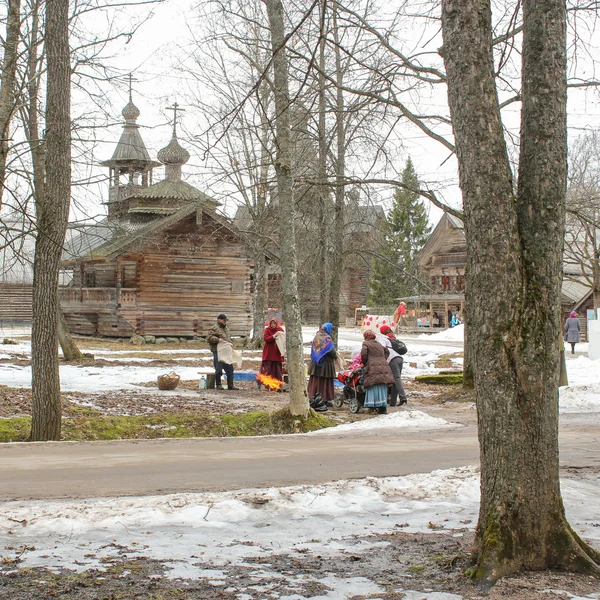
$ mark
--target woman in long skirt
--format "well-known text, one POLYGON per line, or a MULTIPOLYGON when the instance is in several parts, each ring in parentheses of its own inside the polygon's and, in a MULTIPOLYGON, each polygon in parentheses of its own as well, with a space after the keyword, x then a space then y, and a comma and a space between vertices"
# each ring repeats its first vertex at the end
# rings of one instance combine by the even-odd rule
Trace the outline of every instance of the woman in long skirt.
POLYGON ((336 376, 335 365, 335 361, 337 358, 333 340, 331 336, 333 328, 332 323, 324 323, 319 330, 313 340, 311 350, 311 360, 309 368, 308 397, 313 398, 318 392, 326 402, 332 402, 334 395, 334 380, 336 376))
POLYGON ((282 365, 284 358, 277 344, 277 337, 285 332, 276 318, 271 318, 267 327, 265 328, 263 338, 265 343, 263 349, 260 373, 276 379, 283 382, 283 370, 282 365))
POLYGON ((376 334, 370 330, 366 330, 363 335, 364 339, 361 351, 362 361, 366 368, 364 379, 365 396, 364 407, 376 409, 380 413, 387 413, 387 405, 388 385, 394 384, 394 377, 387 361, 389 350, 380 344, 376 339, 376 334))

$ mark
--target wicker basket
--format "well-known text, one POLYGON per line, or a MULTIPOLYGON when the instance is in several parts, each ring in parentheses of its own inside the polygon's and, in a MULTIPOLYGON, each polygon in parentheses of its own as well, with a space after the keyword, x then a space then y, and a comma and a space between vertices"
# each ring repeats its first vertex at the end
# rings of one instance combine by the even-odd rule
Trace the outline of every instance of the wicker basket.
POLYGON ((181 377, 174 372, 171 373, 158 376, 157 381, 159 390, 172 390, 176 389, 178 385, 181 377))

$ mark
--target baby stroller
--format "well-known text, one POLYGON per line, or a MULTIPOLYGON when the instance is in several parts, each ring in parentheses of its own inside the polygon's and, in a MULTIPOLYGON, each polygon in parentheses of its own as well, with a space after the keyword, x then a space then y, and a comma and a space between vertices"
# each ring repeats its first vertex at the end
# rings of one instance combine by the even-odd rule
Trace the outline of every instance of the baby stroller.
POLYGON ((337 376, 338 381, 344 384, 342 393, 335 396, 333 400, 333 404, 335 408, 341 408, 346 402, 351 413, 357 413, 364 407, 365 393, 363 385, 365 369, 362 365, 353 369, 340 372, 337 376))

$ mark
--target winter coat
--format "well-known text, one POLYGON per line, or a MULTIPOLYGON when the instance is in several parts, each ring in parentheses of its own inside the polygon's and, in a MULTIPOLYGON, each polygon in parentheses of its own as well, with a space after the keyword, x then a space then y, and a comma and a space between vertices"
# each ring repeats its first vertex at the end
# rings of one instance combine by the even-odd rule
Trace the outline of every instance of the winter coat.
POLYGON ((268 361, 283 362, 284 359, 280 352, 275 339, 274 334, 279 331, 283 332, 283 328, 279 327, 274 331, 270 327, 266 327, 263 336, 265 344, 263 348, 262 357, 262 361, 268 361))
POLYGON ((209 344, 211 352, 216 353, 217 351, 217 346, 220 339, 228 342, 232 342, 230 332, 227 326, 219 322, 217 322, 209 331, 206 339, 209 344))
POLYGON ((386 358, 389 354, 389 350, 385 348, 376 340, 364 340, 361 352, 363 363, 366 367, 366 371, 364 379, 364 387, 369 388, 380 384, 390 385, 394 383, 394 378, 386 358))
POLYGON ((566 321, 564 326, 565 340, 568 343, 580 343, 580 323, 578 317, 569 317, 566 321))
POLYGON ((317 365, 311 360, 308 373, 313 376, 335 379, 336 378, 335 361, 337 357, 337 352, 333 349, 323 357, 319 365, 317 365))

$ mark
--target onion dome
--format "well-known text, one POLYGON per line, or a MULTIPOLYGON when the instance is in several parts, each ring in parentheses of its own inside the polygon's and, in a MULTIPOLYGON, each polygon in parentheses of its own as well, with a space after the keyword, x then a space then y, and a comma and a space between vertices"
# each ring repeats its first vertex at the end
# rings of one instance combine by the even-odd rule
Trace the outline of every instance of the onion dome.
POLYGON ((189 152, 182 147, 179 143, 176 136, 176 131, 174 130, 172 138, 168 145, 160 150, 157 155, 158 160, 165 165, 183 165, 188 162, 190 156, 189 152))
POLYGON ((128 104, 124 107, 121 113, 125 120, 129 124, 134 124, 137 120, 140 115, 140 110, 133 103, 131 97, 130 98, 128 104))
POLYGON ((172 137, 168 145, 160 150, 157 155, 158 160, 165 165, 165 179, 173 181, 177 181, 181 180, 181 167, 189 160, 190 156, 189 152, 180 145, 177 138, 177 112, 185 110, 180 108, 176 102, 173 107, 169 107, 168 110, 173 110, 174 112, 172 137))

